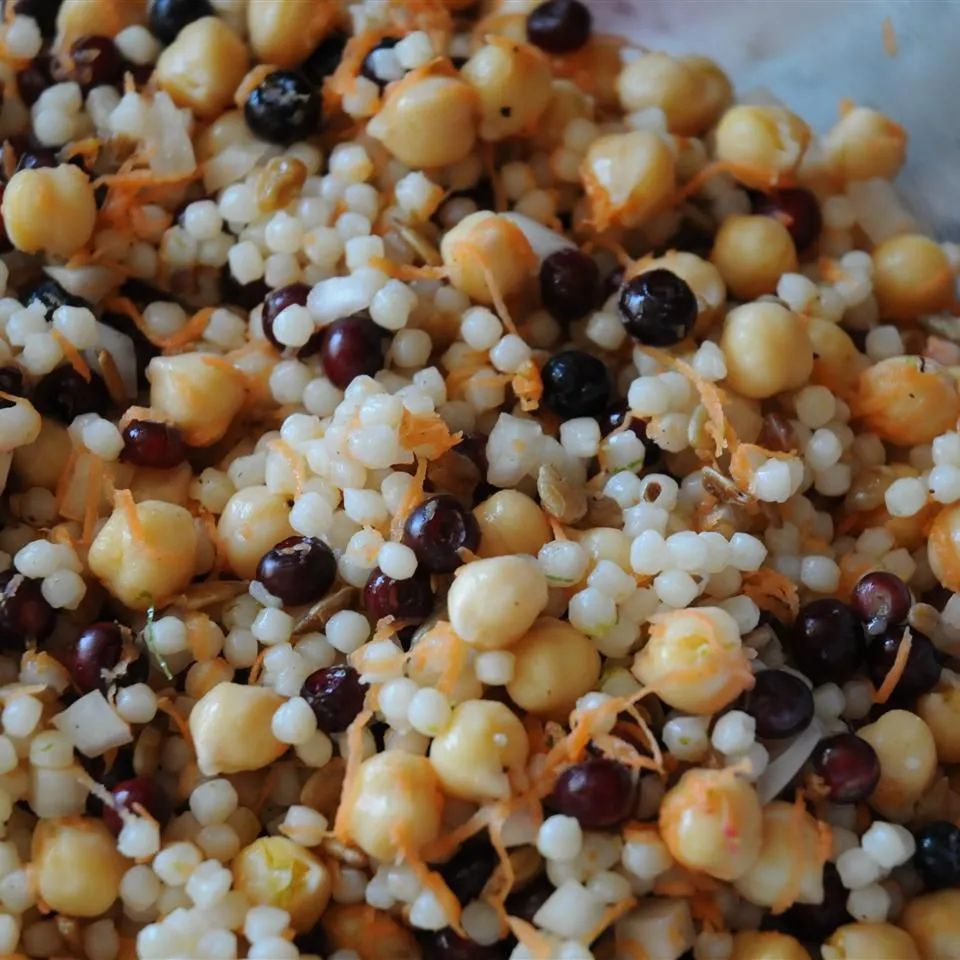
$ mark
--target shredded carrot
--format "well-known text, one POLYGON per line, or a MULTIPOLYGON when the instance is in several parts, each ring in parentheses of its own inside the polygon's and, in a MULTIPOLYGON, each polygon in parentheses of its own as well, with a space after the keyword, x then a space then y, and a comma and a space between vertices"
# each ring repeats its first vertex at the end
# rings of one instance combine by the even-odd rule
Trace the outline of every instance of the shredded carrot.
POLYGON ((257 655, 250 669, 247 680, 247 685, 254 685, 258 682, 263 669, 264 657, 266 653, 266 648, 263 648, 257 655))
MULTIPOLYGON (((497 854, 502 870, 502 888, 490 897, 491 904, 497 911, 503 921, 509 923, 504 904, 515 879, 515 872, 503 839, 503 826, 511 809, 511 803, 499 803, 493 807, 488 824, 488 828, 491 844, 497 854)), ((512 805, 516 809, 516 800, 512 805)))
POLYGON ((747 494, 751 494, 756 472, 764 462, 771 459, 778 460, 795 460, 795 454, 786 452, 774 450, 756 444, 746 443, 739 443, 733 453, 730 464, 730 475, 741 491, 747 494))
POLYGON ((894 26, 890 17, 885 17, 882 25, 884 50, 887 56, 891 58, 895 58, 899 52, 898 41, 894 26))
POLYGON ((538 409, 543 393, 543 384, 539 369, 532 359, 522 364, 515 374, 511 382, 512 388, 520 402, 522 411, 530 412, 538 409))
POLYGON ((746 573, 743 578, 743 592, 749 597, 763 610, 782 616, 784 609, 789 612, 788 620, 795 618, 799 609, 799 597, 797 587, 786 575, 769 568, 762 568, 756 571, 746 573))
POLYGON ((497 313, 503 324, 509 332, 515 335, 519 335, 505 302, 501 291, 492 272, 485 260, 479 254, 477 250, 478 263, 497 313))
POLYGON ((457 445, 462 437, 462 433, 451 434, 444 420, 436 413, 416 414, 404 408, 399 431, 399 439, 403 448, 428 460, 434 460, 457 445))
POLYGON ((873 697, 873 701, 878 704, 886 703, 894 691, 905 671, 912 646, 912 634, 907 626, 898 646, 894 661, 880 686, 876 691, 873 697))
POLYGON ((341 793, 341 799, 336 815, 333 830, 334 836, 343 843, 350 843, 349 819, 350 812, 355 802, 358 788, 358 773, 363 756, 363 730, 374 714, 371 709, 363 709, 347 728, 346 747, 346 766, 341 793))
POLYGON ((254 90, 270 74, 276 72, 278 68, 274 65, 261 63, 251 68, 243 78, 237 88, 234 95, 234 103, 238 109, 243 110, 247 101, 254 90))
POLYGON ((729 173, 739 180, 753 184, 765 184, 772 188, 778 186, 790 186, 793 180, 774 170, 736 162, 717 160, 708 164, 699 171, 688 181, 675 192, 669 203, 670 206, 678 205, 697 193, 707 181, 720 174, 729 173))
POLYGON ((593 928, 583 935, 580 939, 583 944, 588 946, 610 926, 627 913, 637 904, 637 897, 629 896, 606 908, 593 928))
POLYGON ((398 507, 391 524, 391 539, 397 542, 401 539, 405 522, 410 513, 424 499, 424 484, 426 479, 427 463, 426 458, 417 458, 417 469, 412 482, 398 507))
POLYGON ((55 493, 55 501, 58 513, 62 513, 62 509, 77 462, 79 458, 79 453, 76 447, 72 447, 63 468, 58 478, 55 493))
POLYGON ((447 275, 447 269, 441 266, 418 266, 407 264, 399 264, 382 257, 372 257, 369 264, 394 278, 406 281, 422 279, 444 279, 447 275))
POLYGON ((72 367, 85 381, 90 382, 92 376, 90 367, 75 346, 59 331, 51 327, 51 332, 54 338, 60 347, 64 355, 72 367))
POLYGON ((422 636, 408 654, 408 658, 422 670, 429 665, 443 664, 436 685, 443 693, 451 694, 459 679, 466 663, 467 648, 465 643, 454 631, 449 622, 441 620, 422 636))
MULTIPOLYGON (((400 822, 395 822, 391 830, 391 836, 396 837, 395 842, 404 861, 412 870, 423 888, 430 890, 443 909, 451 927, 461 936, 466 935, 461 924, 461 904, 439 873, 430 870, 412 846, 404 840, 400 822)), ((406 785, 401 782, 399 785, 401 789, 406 785)))
POLYGON ((268 447, 284 458, 294 478, 296 496, 302 494, 307 475, 306 465, 304 456, 293 448, 284 440, 278 438, 269 442, 268 447))
POLYGON ((800 892, 808 854, 810 853, 803 844, 804 822, 807 815, 805 807, 805 797, 802 790, 797 790, 791 812, 792 828, 786 832, 792 849, 788 879, 771 907, 771 913, 775 916, 782 913, 795 903, 800 892))
POLYGON ((423 854, 428 861, 442 861, 447 859, 466 841, 481 831, 489 825, 494 811, 493 806, 486 806, 479 809, 465 822, 448 833, 435 839, 424 847, 423 854))
POLYGON ((157 700, 157 709, 167 715, 173 722, 177 728, 181 736, 192 751, 195 751, 192 735, 187 722, 180 714, 170 699, 166 697, 159 697, 157 700))
POLYGON ((518 917, 508 916, 506 921, 511 931, 518 941, 523 945, 534 960, 548 960, 555 955, 555 948, 551 940, 530 923, 518 917))

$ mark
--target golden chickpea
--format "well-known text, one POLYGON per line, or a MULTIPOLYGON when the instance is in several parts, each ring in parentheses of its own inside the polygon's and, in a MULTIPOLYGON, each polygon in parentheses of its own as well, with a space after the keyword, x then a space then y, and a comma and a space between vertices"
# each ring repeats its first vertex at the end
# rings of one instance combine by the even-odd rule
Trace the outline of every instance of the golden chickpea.
POLYGON ((846 181, 864 180, 874 178, 893 179, 902 167, 906 157, 907 137, 903 128, 876 110, 864 107, 854 107, 843 115, 826 136, 824 146, 829 164, 836 175, 846 181))
POLYGON ((7 186, 0 208, 9 238, 16 248, 27 253, 45 252, 60 257, 70 257, 86 245, 93 232, 97 212, 91 181, 80 168, 72 164, 62 164, 55 167, 22 170, 14 174, 7 186))
POLYGON ((197 20, 184 27, 170 46, 162 52, 157 62, 154 77, 157 84, 179 107, 188 107, 199 117, 213 117, 232 104, 236 89, 247 72, 249 65, 249 53, 243 40, 219 17, 209 16, 197 20))
POLYGON ((577 85, 569 80, 558 78, 553 80, 550 99, 536 126, 533 142, 547 149, 553 149, 562 138, 565 130, 570 121, 577 119, 591 119, 593 115, 593 102, 591 97, 577 85))
POLYGON ((872 255, 874 270, 873 278, 874 290, 882 317, 898 320, 913 320, 922 314, 938 312, 947 308, 953 302, 954 276, 946 255, 938 244, 929 238, 918 234, 903 234, 888 239, 875 248, 872 255))
POLYGON ((784 177, 793 174, 799 166, 810 140, 810 132, 803 120, 785 108, 777 106, 739 105, 731 108, 722 116, 716 130, 716 156, 720 160, 737 166, 736 178, 748 186, 760 189, 774 185, 784 177))
POLYGON ((455 708, 447 728, 431 742, 429 758, 442 788, 447 795, 478 803, 508 798, 512 794, 508 773, 512 771, 522 771, 529 752, 528 738, 522 723, 506 705, 499 702, 479 699, 464 702, 455 708))
POLYGON ((727 368, 726 382, 734 391, 753 399, 765 399, 783 391, 797 389, 807 381, 813 368, 813 349, 802 319, 780 304, 770 301, 743 304, 731 311, 726 318, 720 342, 727 368))
POLYGON ((461 69, 461 74, 476 92, 479 101, 480 121, 479 135, 482 140, 495 141, 532 131, 550 99, 552 75, 549 62, 542 52, 528 44, 516 43, 503 37, 491 36, 488 42, 479 48, 461 69))
POLYGON ((208 691, 194 706, 189 716, 189 726, 196 750, 199 769, 206 777, 260 769, 277 759, 288 748, 274 737, 271 728, 272 715, 286 700, 269 688, 235 683, 220 683, 208 691))
POLYGON ((228 563, 236 575, 245 579, 254 579, 257 565, 264 554, 282 540, 294 533, 289 521, 289 507, 286 500, 282 495, 274 493, 264 486, 251 486, 238 491, 231 496, 218 522, 218 532, 228 563))
POLYGON ((58 49, 67 50, 78 37, 94 35, 114 37, 124 28, 133 24, 143 24, 146 20, 147 0, 65 0, 59 7, 56 24, 57 32, 56 42, 58 49))
POLYGON ((507 687, 509 695, 520 707, 529 712, 559 720, 565 720, 579 698, 594 688, 600 676, 600 657, 593 643, 567 622, 550 617, 543 617, 512 647, 516 659, 513 678, 507 687))
POLYGON ((911 936, 903 930, 889 923, 877 922, 856 922, 839 927, 827 940, 822 950, 824 960, 920 960, 920 955, 911 936))
POLYGON ((587 552, 589 560, 587 576, 601 560, 608 560, 616 564, 627 573, 631 572, 630 557, 631 542, 620 529, 609 527, 597 527, 582 531, 570 531, 573 536, 587 552))
POLYGON ((519 226, 507 219, 488 211, 479 211, 466 217, 444 235, 440 248, 442 259, 452 285, 478 303, 489 304, 494 302, 493 286, 504 297, 508 297, 527 287, 538 266, 538 260, 529 242, 519 226))
MULTIPOLYGON (((421 686, 437 686, 447 669, 447 648, 442 633, 428 632, 416 641, 414 654, 409 661, 407 669, 408 677, 421 686)), ((483 693, 483 685, 477 678, 473 665, 469 658, 464 658, 458 676, 454 679, 448 694, 450 702, 457 703, 481 697, 483 693)))
POLYGON ((331 874, 322 861, 302 846, 282 836, 271 836, 258 838, 238 853, 231 865, 234 877, 234 887, 243 893, 252 904, 276 907, 289 912, 293 928, 299 932, 306 932, 313 928, 323 915, 330 898, 332 886, 331 874))
POLYGON ((797 270, 797 253, 792 239, 786 227, 774 217, 752 215, 727 217, 718 231, 710 259, 717 268, 730 291, 737 299, 750 300, 775 291, 781 275, 797 270))
POLYGON ((257 60, 284 68, 297 68, 315 49, 328 31, 335 12, 334 5, 330 3, 304 3, 300 0, 257 0, 257 2, 246 4, 248 40, 257 60))
POLYGON ((929 532, 928 547, 928 559, 932 571, 942 585, 953 591, 960 591, 960 506, 947 506, 939 511, 929 532))
POLYGON ((452 628, 466 642, 481 649, 500 649, 512 646, 523 636, 546 606, 548 599, 546 579, 536 561, 529 557, 512 556, 482 559, 468 564, 459 569, 448 594, 448 607, 452 628), (497 597, 497 604, 491 604, 490 597, 497 597))
POLYGON ((711 127, 729 103, 731 91, 729 82, 717 65, 703 57, 675 57, 662 53, 650 52, 626 64, 618 78, 617 88, 621 103, 625 111, 636 111, 657 107, 663 111, 670 133, 683 136, 698 136, 711 127))
POLYGON ((813 347, 814 361, 810 378, 812 383, 825 386, 840 397, 849 397, 856 389, 860 374, 869 363, 866 357, 858 351, 852 339, 839 325, 819 317, 808 317, 807 322, 807 333, 813 347))
POLYGON ((108 910, 117 898, 120 881, 129 864, 116 850, 116 840, 101 820, 83 817, 40 819, 36 824, 32 840, 32 863, 37 893, 51 910, 70 916, 85 918, 98 916, 108 910))
POLYGON ((41 487, 51 491, 55 490, 71 451, 71 443, 66 427, 48 417, 43 418, 39 433, 35 440, 30 444, 16 449, 13 455, 13 471, 25 489, 32 487, 41 487))
POLYGON ((88 562, 91 572, 100 580, 110 593, 131 609, 145 610, 172 597, 184 589, 194 575, 197 535, 192 516, 184 507, 159 501, 145 501, 138 504, 119 503, 88 549, 88 562))
POLYGON ((734 880, 748 870, 759 854, 761 843, 761 807, 755 790, 747 781, 725 770, 693 769, 686 772, 679 781, 663 798, 659 815, 661 836, 675 859, 684 866, 724 881, 734 880))
POLYGON ((792 936, 778 932, 742 931, 734 935, 733 951, 728 960, 809 960, 809 955, 805 948, 792 936))
POLYGON ((427 758, 397 751, 389 751, 369 757, 360 767, 349 813, 349 830, 354 842, 370 856, 385 861, 393 861, 404 846, 416 852, 438 836, 441 824, 443 797, 434 767, 427 758))
POLYGON ((723 708, 754 683, 742 645, 739 630, 733 618, 718 606, 678 610, 653 617, 649 640, 645 647, 636 654, 632 670, 640 682, 653 688, 659 697, 674 708, 695 714, 712 714, 723 708))
POLYGON ((637 226, 662 209, 674 192, 676 183, 674 156, 661 137, 649 130, 603 135, 591 144, 581 166, 581 178, 590 206, 593 225, 597 230, 605 230, 609 225, 637 226))
POLYGON ((187 443, 194 446, 207 446, 221 439, 242 407, 246 396, 245 382, 242 374, 221 357, 203 353, 188 353, 175 356, 154 357, 147 368, 147 379, 151 382, 150 406, 166 419, 183 431, 187 443))
POLYGON ((552 539, 552 532, 543 512, 533 499, 518 491, 508 489, 500 491, 478 505, 473 511, 479 525, 481 538, 478 552, 481 557, 490 557, 519 554, 536 556, 541 547, 552 539))
POLYGON ((715 265, 695 254, 684 251, 670 250, 662 256, 651 260, 644 259, 637 262, 635 267, 627 272, 626 279, 657 269, 667 269, 685 281, 697 297, 698 303, 698 317, 695 329, 696 334, 703 334, 718 317, 726 299, 727 293, 723 278, 715 265))
POLYGON ((873 723, 858 729, 858 735, 869 743, 877 753, 881 769, 880 779, 868 802, 882 817, 899 822, 910 818, 914 806, 931 784, 936 773, 937 757, 935 741, 929 727, 918 715, 897 709, 888 712, 873 723))
POLYGON ((333 904, 326 912, 321 922, 331 950, 352 951, 362 960, 420 960, 421 953, 413 934, 388 913, 373 908, 366 904, 333 904))
POLYGON ((426 75, 416 71, 403 80, 391 86, 381 109, 368 123, 367 133, 380 141, 395 158, 412 168, 433 168, 459 163, 471 153, 476 140, 477 95, 471 86, 456 76, 426 75))
POLYGON ((901 356, 886 359, 864 369, 859 378, 857 395, 854 399, 854 412, 867 428, 885 440, 907 446, 931 442, 937 436, 952 429, 960 412, 960 398, 955 381, 937 362, 916 356, 901 356))
POLYGON ((735 880, 736 889, 751 902, 763 906, 773 906, 779 902, 820 903, 823 898, 823 865, 827 851, 823 849, 816 821, 804 810, 800 810, 790 803, 775 801, 764 807, 762 821, 762 842, 759 854, 750 867, 735 880))
POLYGON ((927 724, 935 741, 938 758, 941 764, 960 763, 960 686, 942 681, 935 690, 919 698, 917 706, 917 713, 927 724))
POLYGON ((202 132, 196 139, 195 148, 197 159, 202 162, 220 153, 228 147, 241 142, 250 141, 253 137, 247 125, 242 110, 230 110, 216 117, 202 132))
POLYGON ((958 945, 960 941, 960 889, 951 888, 925 894, 915 898, 905 906, 899 920, 900 924, 914 940, 921 960, 951 960, 958 956, 958 945))

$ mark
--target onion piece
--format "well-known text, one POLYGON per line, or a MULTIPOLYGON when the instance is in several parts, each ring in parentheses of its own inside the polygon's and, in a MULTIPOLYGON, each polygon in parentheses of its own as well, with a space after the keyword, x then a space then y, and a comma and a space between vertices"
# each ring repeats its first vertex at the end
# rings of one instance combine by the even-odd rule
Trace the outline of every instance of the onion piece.
POLYGON ((114 748, 132 742, 133 738, 129 725, 120 718, 98 689, 78 699, 69 707, 53 718, 52 722, 71 742, 80 752, 89 757, 99 756, 114 748))
POLYGON ((95 264, 90 264, 74 268, 63 266, 48 266, 44 268, 46 274, 56 281, 69 293, 92 303, 97 303, 103 299, 123 281, 123 275, 118 271, 106 266, 95 264))
POLYGON ((771 761, 766 770, 756 782, 756 788, 761 804, 766 804, 777 796, 803 766, 816 746, 824 736, 824 730, 819 720, 814 716, 809 724, 790 744, 781 754, 771 761))
POLYGON ((858 223, 873 243, 878 244, 897 234, 918 230, 917 222, 904 206, 895 188, 886 180, 875 178, 869 180, 850 182, 847 187, 847 196, 853 206, 858 223))
POLYGON ((515 225, 524 235, 534 252, 541 261, 551 254, 562 249, 576 249, 576 245, 567 238, 533 219, 524 215, 513 212, 508 212, 500 215, 515 225))

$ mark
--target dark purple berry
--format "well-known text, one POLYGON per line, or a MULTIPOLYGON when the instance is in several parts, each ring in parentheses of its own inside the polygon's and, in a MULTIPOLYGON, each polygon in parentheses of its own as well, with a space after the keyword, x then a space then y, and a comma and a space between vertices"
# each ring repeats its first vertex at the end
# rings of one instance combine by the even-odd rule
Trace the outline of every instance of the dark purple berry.
POLYGON ((534 916, 543 904, 554 892, 555 888, 545 875, 541 875, 534 879, 520 890, 510 894, 505 905, 509 915, 519 917, 528 922, 532 922, 534 916))
POLYGON ((257 280, 241 285, 232 275, 229 268, 225 268, 220 274, 220 293, 224 303, 237 306, 250 312, 259 304, 263 303, 270 292, 269 286, 262 280, 257 280))
POLYGON ((383 343, 384 331, 374 323, 366 312, 361 312, 331 323, 322 332, 321 360, 327 377, 337 388, 344 389, 357 377, 364 375, 373 376, 382 368, 384 359, 383 343))
POLYGON ((879 779, 881 771, 878 757, 872 746, 865 740, 851 733, 839 733, 820 741, 810 756, 813 772, 821 779, 828 790, 830 799, 838 803, 848 803, 864 801, 872 793, 879 779))
POLYGON ((557 779, 552 792, 544 801, 547 807, 565 815, 575 817, 583 828, 596 829, 615 826, 633 813, 635 788, 630 770, 622 764, 606 758, 594 758, 566 768, 557 779))
POLYGON ((279 598, 284 604, 295 606, 315 602, 327 593, 335 580, 337 568, 335 558, 329 546, 319 538, 292 536, 277 544, 261 558, 257 568, 257 578, 271 594, 279 598))
POLYGON ((306 680, 300 694, 312 708, 317 719, 319 729, 328 734, 344 732, 363 708, 367 685, 361 681, 356 670, 348 665, 336 665, 313 672, 306 680))
POLYGON ((41 94, 55 82, 52 77, 53 63, 52 56, 48 52, 39 54, 33 61, 17 74, 16 82, 20 96, 26 106, 31 107, 39 98, 41 94))
MULTIPOLYGON (((111 790, 116 806, 133 814, 137 813, 136 806, 140 807, 164 828, 173 814, 173 802, 155 779, 144 776, 138 776, 118 783, 111 790)), ((119 835, 123 825, 122 818, 116 810, 104 805, 102 815, 104 823, 114 835, 119 835)))
POLYGON ((547 361, 541 371, 543 386, 543 399, 545 406, 565 420, 582 417, 599 417, 609 405, 611 393, 610 375, 606 365, 599 358, 578 350, 568 350, 557 354, 547 361))
POLYGON ((56 168, 60 162, 56 152, 51 149, 37 148, 23 152, 19 157, 17 162, 16 171, 50 168, 56 168))
POLYGON ((283 350, 284 346, 276 339, 273 329, 276 319, 283 310, 292 305, 305 306, 311 289, 309 285, 302 283, 295 283, 277 289, 271 292, 265 297, 262 315, 262 327, 265 338, 278 349, 283 350))
POLYGON ((423 935, 424 957, 430 960, 502 960, 506 955, 498 944, 484 946, 470 939, 462 938, 448 927, 441 930, 423 935))
POLYGON ((823 877, 824 899, 818 904, 806 904, 796 903, 778 917, 771 915, 768 921, 765 925, 791 934, 804 941, 814 941, 818 943, 828 938, 837 928, 853 920, 846 908, 846 902, 850 891, 842 885, 836 866, 831 861, 824 864, 823 877))
POLYGON ((580 319, 596 307, 600 277, 596 262, 589 256, 574 248, 567 248, 555 251, 545 258, 541 265, 539 277, 541 297, 544 308, 560 323, 569 323, 580 319))
POLYGON ((382 79, 374 70, 377 59, 376 55, 379 51, 391 49, 397 45, 400 41, 400 37, 384 37, 375 45, 365 57, 361 65, 361 75, 378 86, 382 91, 389 81, 382 79))
POLYGON ((479 544, 480 534, 478 522, 472 513, 466 509, 452 495, 440 494, 429 498, 417 506, 410 514, 404 526, 403 543, 413 549, 421 566, 429 573, 449 573, 461 566, 463 562, 459 550, 475 551, 479 544))
POLYGON ((207 0, 153 0, 149 9, 149 28, 166 46, 173 42, 183 27, 204 17, 214 15, 214 10, 207 0))
POLYGON ((84 94, 96 86, 118 84, 122 78, 124 65, 123 60, 112 39, 105 36, 82 36, 74 41, 70 49, 69 61, 71 65, 65 78, 77 82, 84 94))
POLYGON ((948 821, 935 821, 922 827, 916 836, 916 851, 914 859, 914 865, 920 873, 928 889, 932 890, 960 886, 960 827, 948 821))
MULTIPOLYGON (((54 280, 46 277, 30 290, 25 301, 25 306, 30 306, 38 301, 45 307, 45 320, 52 321, 54 312, 60 307, 66 305, 91 309, 91 305, 86 300, 70 293, 54 280)), ((36 166, 56 166, 58 162, 54 154, 50 163, 37 163, 36 166)))
POLYGON ((9 648, 23 649, 27 641, 41 641, 47 638, 53 630, 56 620, 56 613, 43 596, 40 581, 27 578, 11 569, 0 574, 0 643, 9 648))
POLYGON ((865 642, 861 623, 851 608, 839 600, 824 598, 809 603, 801 609, 794 625, 792 640, 792 653, 799 669, 816 684, 831 682, 842 684, 849 680, 862 661, 865 653, 865 642))
POLYGON ((23 374, 21 369, 14 365, 0 367, 0 392, 13 396, 20 397, 24 396, 23 374))
POLYGON ((527 17, 526 30, 528 41, 551 54, 564 54, 573 52, 583 47, 590 39, 592 24, 592 16, 587 6, 579 0, 547 0, 535 8, 527 17))
POLYGON ((321 118, 321 103, 316 91, 301 74, 290 70, 278 70, 267 75, 251 92, 244 106, 244 116, 248 126, 255 136, 271 143, 286 145, 306 138, 318 130, 321 118))
MULTIPOLYGON (((645 450, 644 467, 654 466, 661 461, 663 452, 661 448, 647 436, 646 421, 636 417, 631 417, 628 429, 642 441, 645 450)), ((610 409, 598 418, 601 434, 605 437, 622 425, 627 412, 627 405, 623 403, 610 409)))
POLYGON ((811 191, 803 188, 784 188, 765 194, 761 193, 756 195, 754 201, 754 212, 778 219, 788 230, 798 251, 804 250, 817 240, 822 228, 822 217, 817 199, 811 191))
POLYGON ((97 690, 105 692, 108 686, 106 675, 115 669, 123 654, 124 636, 121 627, 115 622, 99 622, 86 627, 77 639, 69 655, 68 667, 75 686, 80 693, 84 694, 97 690))
POLYGON ((328 76, 332 75, 340 64, 345 47, 348 41, 348 35, 338 30, 334 30, 324 39, 302 65, 300 69, 304 76, 315 86, 319 87, 328 76))
POLYGON ((375 622, 389 616, 398 621, 417 624, 423 621, 432 614, 435 598, 431 588, 429 576, 419 570, 413 577, 403 580, 397 580, 386 575, 378 568, 374 568, 363 590, 363 605, 369 617, 375 622))
POLYGON ((37 384, 34 391, 33 404, 40 413, 54 418, 68 425, 78 416, 85 413, 103 414, 109 406, 109 394, 102 378, 92 371, 88 381, 69 365, 62 365, 43 377, 37 384))
POLYGON ((905 622, 912 603, 911 592, 905 583, 894 574, 883 571, 875 571, 863 576, 852 589, 851 605, 864 624, 869 635, 882 634, 889 626, 905 622))
MULTIPOLYGON (((894 689, 893 698, 899 702, 911 700, 932 689, 938 683, 942 670, 942 661, 936 648, 928 636, 911 630, 911 644, 904 669, 894 689)), ((891 626, 884 634, 871 640, 867 652, 867 664, 871 679, 876 687, 880 687, 893 666, 904 634, 903 627, 891 626)))
POLYGON ((465 841, 451 859, 439 867, 438 871, 451 891, 455 894, 461 904, 466 904, 478 898, 489 880, 498 863, 498 856, 486 835, 480 834, 465 841))
POLYGON ((697 299, 689 285, 675 273, 662 268, 648 271, 633 277, 620 289, 619 308, 621 318, 628 333, 640 343, 655 346, 671 346, 683 340, 693 329, 698 315, 697 299))
POLYGON ((160 469, 169 469, 177 466, 186 459, 187 449, 182 433, 177 427, 158 421, 131 420, 122 433, 124 444, 120 459, 138 466, 160 469))
POLYGON ((756 673, 754 687, 744 695, 742 709, 755 719, 757 736, 767 739, 780 739, 790 737, 804 729, 814 716, 814 702, 811 690, 799 677, 787 671, 772 669, 756 673))

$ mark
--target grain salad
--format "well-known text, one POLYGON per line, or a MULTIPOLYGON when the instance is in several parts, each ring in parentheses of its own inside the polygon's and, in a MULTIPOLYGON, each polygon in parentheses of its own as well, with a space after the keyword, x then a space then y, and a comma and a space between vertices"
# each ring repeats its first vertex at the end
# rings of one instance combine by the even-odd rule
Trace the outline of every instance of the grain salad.
POLYGON ((906 158, 907 134, 870 106, 843 103, 834 128, 818 133, 769 93, 740 96, 712 59, 657 53, 593 31, 589 6, 566 0, 6 0, 0 25, 0 492, 0 957, 92 960, 501 960, 956 960, 960 955, 960 595, 960 245, 926 235, 891 185, 906 158))

